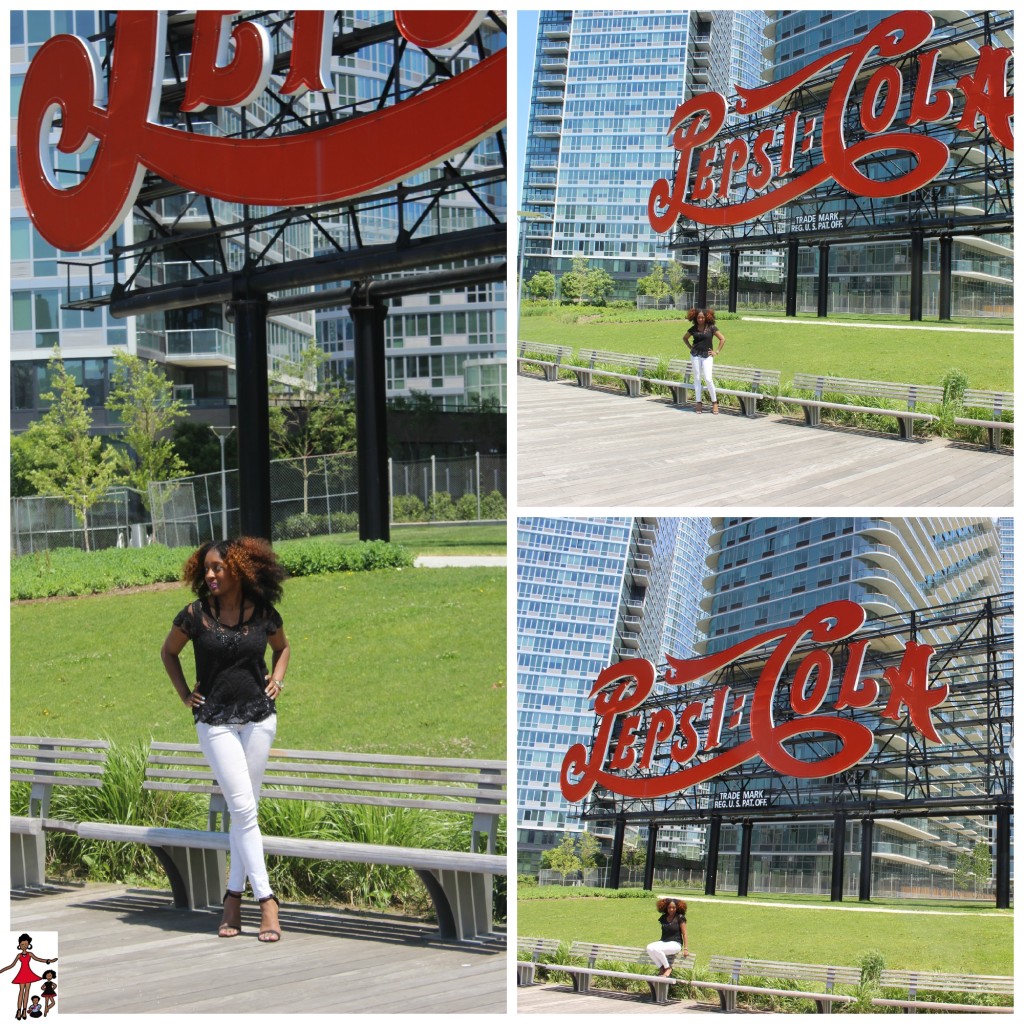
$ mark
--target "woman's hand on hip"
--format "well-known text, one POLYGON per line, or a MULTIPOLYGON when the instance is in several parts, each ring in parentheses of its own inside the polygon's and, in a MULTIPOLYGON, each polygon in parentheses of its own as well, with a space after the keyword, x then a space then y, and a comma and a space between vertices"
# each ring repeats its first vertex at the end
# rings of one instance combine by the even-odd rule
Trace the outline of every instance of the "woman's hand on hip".
POLYGON ((205 703, 205 698, 196 690, 190 692, 187 697, 183 698, 183 703, 190 708, 197 708, 202 707, 205 703))

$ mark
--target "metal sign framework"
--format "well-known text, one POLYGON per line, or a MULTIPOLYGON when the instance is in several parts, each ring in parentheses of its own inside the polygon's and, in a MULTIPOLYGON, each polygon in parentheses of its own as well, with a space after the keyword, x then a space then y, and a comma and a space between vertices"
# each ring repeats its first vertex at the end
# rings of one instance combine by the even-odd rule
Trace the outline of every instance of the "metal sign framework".
MULTIPOLYGON (((383 190, 349 200, 277 209, 227 205, 196 194, 170 221, 156 205, 187 191, 147 171, 133 211, 150 235, 130 244, 111 244, 109 264, 115 282, 110 289, 93 284, 98 264, 88 260, 90 283, 85 295, 65 308, 93 309, 106 304, 115 317, 225 303, 235 324, 242 532, 270 537, 269 450, 266 427, 267 385, 267 315, 347 305, 355 323, 356 397, 360 469, 360 535, 365 539, 387 539, 389 533, 386 458, 384 348, 385 299, 433 288, 454 288, 506 279, 506 235, 504 201, 507 162, 503 129, 496 131, 440 165, 383 190), (439 231, 442 200, 458 195, 469 197, 483 226, 439 231), (284 264, 274 250, 289 229, 308 225, 320 255, 284 264), (153 285, 155 266, 167 257, 188 266, 186 282, 153 285), (397 225, 393 242, 377 242, 370 220, 379 221, 384 208, 397 225), (353 281, 351 287, 313 291, 316 285, 353 281)), ((260 121, 238 108, 238 140, 309 135, 343 122, 353 122, 415 98, 504 49, 506 25, 500 13, 491 11, 464 42, 441 53, 407 42, 393 19, 374 26, 343 31, 344 12, 338 12, 331 52, 337 59, 386 54, 389 64, 376 97, 344 103, 326 92, 315 105, 281 93, 281 79, 271 78, 263 95, 272 116, 260 121), (406 86, 403 70, 409 54, 419 49, 429 71, 415 87, 406 86)), ((165 82, 160 97, 160 119, 186 133, 204 133, 209 117, 182 111, 195 15, 187 12, 168 18, 165 82)), ((273 73, 280 75, 292 61, 285 28, 291 16, 281 12, 261 12, 234 19, 260 21, 274 43, 273 73)), ((117 15, 106 11, 104 30, 90 42, 106 41, 102 70, 109 77, 117 15)), ((70 290, 72 268, 84 262, 67 259, 70 290)))
MULTIPOLYGON (((756 758, 701 786, 655 800, 630 798, 597 788, 581 809, 581 819, 615 821, 612 878, 617 878, 626 824, 649 826, 647 881, 652 882, 656 831, 667 824, 708 824, 707 891, 715 892, 719 836, 723 822, 741 822, 745 833, 740 868, 740 892, 745 895, 750 861, 750 829, 758 821, 793 822, 830 819, 834 822, 833 899, 842 899, 842 866, 846 821, 863 821, 861 899, 870 898, 871 822, 876 818, 914 818, 994 815, 996 819, 996 893, 999 906, 1009 906, 1009 833, 1013 801, 1012 741, 1013 731, 1012 593, 901 613, 870 620, 863 633, 871 638, 862 673, 877 677, 899 661, 907 642, 923 640, 936 649, 930 668, 931 680, 950 685, 949 699, 933 712, 941 743, 926 742, 905 714, 898 723, 879 717, 877 709, 849 709, 839 714, 870 725, 876 736, 870 754, 851 769, 826 779, 784 777, 756 758)), ((737 694, 752 690, 765 664, 764 655, 741 658, 713 677, 679 690, 661 688, 639 708, 646 726, 657 709, 670 706, 679 715, 687 704, 703 699, 709 707, 715 690, 726 683, 737 694)), ((811 646, 797 647, 784 672, 773 709, 777 722, 795 717, 787 698, 795 670, 811 646)), ((805 759, 823 758, 836 749, 835 737, 803 739, 805 759)), ((841 679, 853 637, 828 647, 841 679)), ((632 779, 670 772, 667 753, 647 770, 627 773, 632 779)))
MULTIPOLYGON (((964 98, 955 92, 957 109, 941 122, 915 124, 913 134, 942 139, 951 153, 946 168, 930 185, 896 198, 876 198, 854 195, 831 178, 785 206, 728 228, 703 226, 681 218, 674 229, 668 248, 699 254, 697 305, 706 305, 709 252, 731 252, 729 309, 734 312, 740 250, 787 249, 787 316, 796 314, 796 266, 800 246, 818 245, 823 270, 819 277, 819 316, 827 313, 828 245, 888 241, 911 241, 911 320, 921 319, 921 282, 925 238, 940 238, 942 245, 940 272, 940 319, 950 319, 951 238, 955 235, 1013 233, 1013 153, 995 140, 984 117, 977 132, 956 131, 952 126, 962 113, 964 98)), ((989 11, 955 20, 941 29, 935 42, 941 50, 933 88, 955 91, 957 80, 975 70, 980 46, 1012 46, 1013 11, 989 11)), ((799 111, 802 119, 822 124, 833 81, 827 74, 796 88, 780 107, 725 127, 717 137, 722 145, 777 125, 786 112, 799 111)), ((859 119, 865 88, 873 73, 886 64, 894 67, 906 85, 901 113, 905 115, 920 72, 916 51, 899 58, 874 58, 865 62, 844 115, 844 134, 851 146, 869 137, 859 119)), ((893 177, 906 172, 908 157, 882 152, 861 161, 863 171, 871 177, 893 177)), ((714 195, 704 204, 710 207, 736 205, 757 195, 743 175, 734 176, 731 200, 714 195)), ((798 177, 812 166, 812 156, 796 150, 791 177, 798 177)), ((768 150, 778 164, 782 141, 768 150)), ((1014 93, 1011 77, 1007 91, 1014 93)))

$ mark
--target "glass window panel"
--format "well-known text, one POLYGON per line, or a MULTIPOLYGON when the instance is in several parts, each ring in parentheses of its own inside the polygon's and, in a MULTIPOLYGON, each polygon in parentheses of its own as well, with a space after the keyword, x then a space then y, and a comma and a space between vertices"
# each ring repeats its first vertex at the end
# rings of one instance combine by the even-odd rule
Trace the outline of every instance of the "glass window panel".
POLYGON ((28 260, 31 256, 31 229, 30 222, 25 219, 16 219, 11 221, 11 260, 28 260))
POLYGON ((12 330, 32 330, 32 292, 13 292, 12 297, 12 330))

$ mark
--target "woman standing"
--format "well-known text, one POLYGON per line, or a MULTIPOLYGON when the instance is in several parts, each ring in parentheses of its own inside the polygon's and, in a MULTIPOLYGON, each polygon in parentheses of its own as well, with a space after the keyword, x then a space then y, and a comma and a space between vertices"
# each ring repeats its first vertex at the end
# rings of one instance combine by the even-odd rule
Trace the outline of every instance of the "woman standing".
POLYGON ((0 969, 0 973, 11 969, 20 964, 18 972, 12 980, 12 984, 19 986, 18 1001, 16 1015, 16 1019, 26 1020, 28 1013, 30 988, 32 983, 41 980, 39 976, 35 974, 30 965, 31 959, 48 965, 57 959, 43 959, 30 952, 32 945, 31 936, 26 933, 20 935, 18 941, 18 953, 12 962, 6 967, 0 969))
POLYGON ((702 413, 702 379, 706 384, 712 403, 712 414, 718 414, 717 397, 712 378, 714 355, 720 354, 724 348, 725 338, 715 326, 715 315, 713 309, 691 309, 686 318, 691 321, 691 327, 684 333, 683 340, 689 349, 691 356, 695 394, 695 408, 697 413, 702 413), (720 342, 717 351, 713 351, 715 338, 720 342))
POLYGON ((668 958, 682 951, 685 955, 688 951, 686 920, 686 903, 672 899, 659 899, 656 905, 660 914, 659 921, 662 931, 661 940, 652 942, 645 948, 654 963, 660 967, 659 976, 668 977, 673 971, 668 958))
POLYGON ((182 575, 198 598, 178 614, 160 652, 163 664, 182 702, 192 710, 200 746, 220 786, 231 815, 229 876, 219 937, 235 937, 241 932, 241 901, 247 878, 263 912, 258 941, 275 942, 281 938, 277 898, 271 890, 257 817, 258 794, 276 730, 276 699, 282 691, 290 651, 281 618, 274 606, 281 596, 284 572, 267 542, 246 537, 202 545, 187 561, 182 575), (178 656, 190 639, 195 653, 197 686, 190 691, 178 656), (271 668, 268 673, 264 655, 268 644, 273 652, 271 668))

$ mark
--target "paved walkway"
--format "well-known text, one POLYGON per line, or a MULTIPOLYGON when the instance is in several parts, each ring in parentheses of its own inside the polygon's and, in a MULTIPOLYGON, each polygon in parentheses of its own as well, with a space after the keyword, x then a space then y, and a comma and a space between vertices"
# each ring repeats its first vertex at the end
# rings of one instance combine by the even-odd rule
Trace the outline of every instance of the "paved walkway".
POLYGON ((1013 455, 939 439, 904 441, 890 435, 837 427, 808 428, 801 419, 771 415, 748 418, 727 409, 718 417, 675 407, 655 396, 631 399, 622 394, 517 375, 518 502, 520 509, 547 507, 588 509, 682 507, 769 509, 798 506, 803 509, 865 507, 1010 508, 1013 502, 1013 455))
POLYGON ((416 557, 414 565, 420 568, 462 567, 507 567, 507 556, 459 556, 441 555, 435 556, 421 555, 416 557))
POLYGON ((975 328, 964 326, 941 326, 916 323, 912 324, 890 324, 862 321, 803 320, 797 318, 777 317, 763 317, 744 315, 742 320, 760 322, 818 326, 823 327, 845 327, 943 332, 989 334, 1003 334, 1010 335, 1014 333, 1012 328, 975 328))
POLYGON ((243 911, 243 935, 226 941, 215 936, 220 911, 192 912, 173 909, 169 893, 92 883, 81 887, 54 887, 44 894, 11 893, 10 919, 13 932, 58 932, 58 988, 60 1013, 85 1014, 205 1013, 270 1014, 365 1013, 398 1014, 506 1013, 508 966, 505 940, 463 946, 440 938, 431 924, 377 913, 284 905, 280 911, 284 938, 275 944, 257 942, 258 909, 248 900, 243 911))

